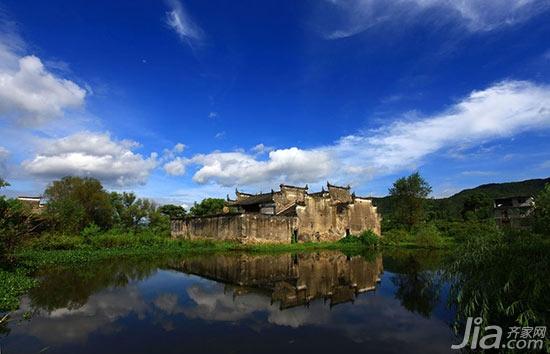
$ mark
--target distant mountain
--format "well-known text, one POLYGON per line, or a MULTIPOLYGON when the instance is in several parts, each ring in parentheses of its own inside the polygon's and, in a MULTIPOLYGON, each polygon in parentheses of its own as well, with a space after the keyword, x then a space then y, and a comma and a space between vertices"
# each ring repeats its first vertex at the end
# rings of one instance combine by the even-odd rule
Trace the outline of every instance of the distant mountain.
MULTIPOLYGON (((464 201, 473 195, 480 193, 484 193, 492 199, 509 197, 514 196, 535 196, 544 188, 545 184, 550 183, 550 178, 544 179, 532 179, 518 182, 498 183, 485 184, 471 189, 466 189, 447 198, 431 199, 428 202, 428 208, 436 212, 440 215, 446 214, 446 218, 457 219, 461 217, 460 213, 464 205, 464 201)), ((391 197, 387 196, 385 197, 378 197, 373 198, 374 203, 377 207, 382 216, 389 214, 392 206, 391 197)))

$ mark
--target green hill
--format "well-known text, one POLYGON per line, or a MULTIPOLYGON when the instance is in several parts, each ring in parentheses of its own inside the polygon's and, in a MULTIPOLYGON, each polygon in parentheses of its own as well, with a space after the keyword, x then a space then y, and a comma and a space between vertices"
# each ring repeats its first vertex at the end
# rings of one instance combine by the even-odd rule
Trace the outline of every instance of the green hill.
MULTIPOLYGON (((518 182, 498 183, 485 184, 471 189, 466 189, 447 198, 433 199, 428 199, 428 210, 438 218, 451 219, 460 219, 462 210, 464 203, 470 196, 483 193, 492 199, 509 197, 514 196, 535 196, 543 189, 546 183, 550 183, 550 178, 544 179, 532 179, 518 182)), ((391 213, 392 201, 390 196, 373 198, 374 203, 378 208, 378 210, 383 216, 391 213)))

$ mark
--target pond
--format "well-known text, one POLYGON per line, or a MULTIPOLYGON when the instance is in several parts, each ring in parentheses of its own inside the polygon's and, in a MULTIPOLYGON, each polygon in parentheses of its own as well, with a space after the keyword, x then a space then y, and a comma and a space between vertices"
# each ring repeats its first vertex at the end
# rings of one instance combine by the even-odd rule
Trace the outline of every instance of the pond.
POLYGON ((138 259, 119 259, 76 268, 58 267, 42 270, 39 275, 40 283, 23 299, 21 308, 14 317, 22 318, 24 313, 32 312, 31 318, 12 321, 0 340, 2 353, 231 353, 332 353, 345 351, 387 353, 451 353, 450 344, 459 342, 452 330, 453 308, 448 306, 449 286, 442 278, 440 270, 443 254, 436 252, 406 251, 359 255, 323 251, 311 253, 286 253, 267 255, 239 253, 219 254, 148 260, 138 259))

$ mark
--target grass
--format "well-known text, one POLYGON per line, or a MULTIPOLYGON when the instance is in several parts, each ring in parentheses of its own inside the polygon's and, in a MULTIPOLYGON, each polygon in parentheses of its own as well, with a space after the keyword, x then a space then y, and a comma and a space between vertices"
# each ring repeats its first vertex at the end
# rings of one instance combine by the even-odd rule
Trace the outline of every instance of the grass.
POLYGON ((38 267, 56 264, 75 264, 102 260, 117 257, 141 257, 159 255, 179 255, 200 254, 220 252, 241 252, 266 253, 289 252, 302 252, 322 250, 359 251, 364 248, 361 244, 345 244, 334 242, 285 244, 244 244, 229 242, 166 240, 168 241, 149 245, 119 244, 114 247, 104 247, 82 246, 71 249, 48 249, 26 248, 17 253, 18 265, 33 269, 38 267))

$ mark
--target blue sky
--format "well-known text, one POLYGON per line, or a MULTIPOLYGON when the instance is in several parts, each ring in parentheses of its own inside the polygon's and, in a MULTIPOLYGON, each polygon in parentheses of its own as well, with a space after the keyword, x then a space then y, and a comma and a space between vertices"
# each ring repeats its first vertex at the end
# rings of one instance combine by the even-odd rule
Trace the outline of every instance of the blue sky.
POLYGON ((418 169, 432 184, 435 196, 443 196, 484 183, 550 176, 550 2, 537 0, 513 1, 383 0, 255 1, 47 1, 0 0, 0 175, 13 184, 4 194, 39 194, 51 180, 70 174, 99 177, 109 189, 136 191, 139 195, 167 202, 188 204, 208 196, 224 196, 237 188, 252 192, 270 190, 280 183, 307 184, 314 190, 327 182, 351 185, 361 195, 385 195, 393 180, 418 169))

